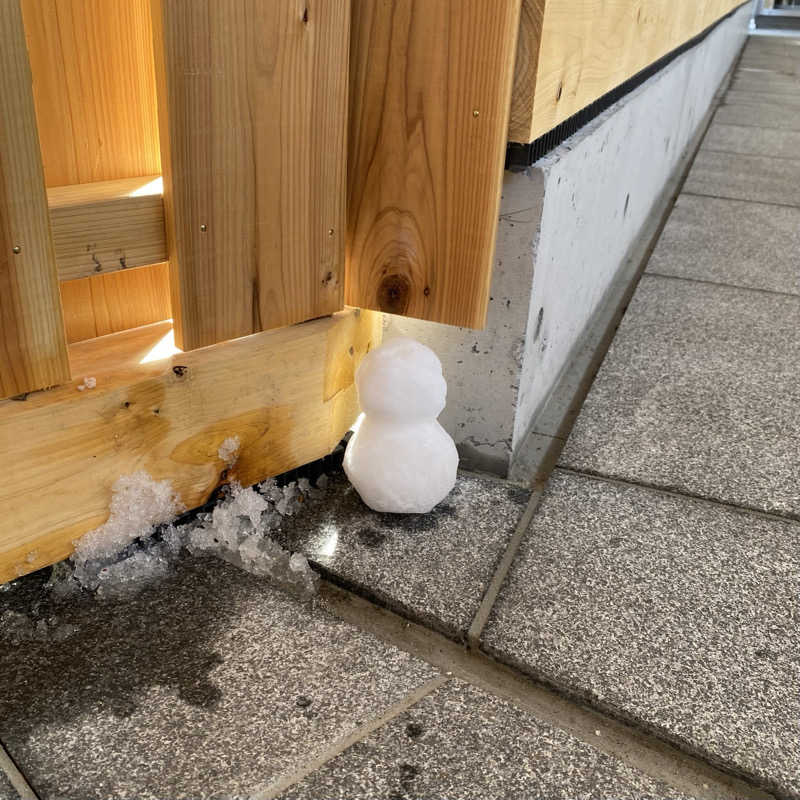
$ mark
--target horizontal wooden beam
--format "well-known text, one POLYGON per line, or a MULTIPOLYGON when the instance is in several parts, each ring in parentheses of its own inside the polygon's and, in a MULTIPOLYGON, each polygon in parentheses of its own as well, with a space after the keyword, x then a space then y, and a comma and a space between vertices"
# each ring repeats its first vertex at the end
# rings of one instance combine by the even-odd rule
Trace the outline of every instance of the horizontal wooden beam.
POLYGON ((157 480, 169 479, 188 509, 202 504, 221 480, 226 466, 217 451, 228 436, 238 436, 242 447, 230 477, 248 485, 329 454, 356 418, 357 404, 353 378, 357 363, 381 340, 380 315, 350 309, 325 318, 184 353, 175 353, 170 323, 161 323, 70 346, 70 356, 75 380, 50 391, 30 394, 25 402, 0 401, 0 449, 7 464, 14 464, 0 483, 0 507, 5 509, 0 534, 0 583, 65 558, 72 552, 74 539, 103 523, 108 516, 112 485, 119 476, 143 469, 157 480), (96 389, 76 390, 86 376, 96 378, 96 389))
POLYGON ((515 142, 532 142, 662 57, 694 37, 742 4, 742 0, 640 0, 634 3, 629 0, 523 0, 510 118, 509 139, 515 142))
POLYGON ((51 225, 59 279, 67 280, 91 276, 116 270, 164 262, 167 258, 162 181, 159 175, 90 183, 51 188, 47 191, 51 225))

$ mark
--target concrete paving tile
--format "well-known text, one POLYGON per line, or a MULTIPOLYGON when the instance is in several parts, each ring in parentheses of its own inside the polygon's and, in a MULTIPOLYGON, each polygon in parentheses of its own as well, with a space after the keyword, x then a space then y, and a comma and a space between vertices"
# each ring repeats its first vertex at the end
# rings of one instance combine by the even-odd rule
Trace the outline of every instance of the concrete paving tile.
POLYGON ((793 76, 759 68, 740 68, 736 73, 731 81, 730 90, 738 91, 761 92, 771 94, 786 94, 796 97, 800 92, 800 79, 793 76))
POLYGON ((725 101, 734 104, 767 105, 777 105, 787 107, 800 107, 800 90, 796 94, 784 93, 774 93, 759 91, 729 90, 725 96, 725 101))
POLYGON ((398 800, 405 798, 457 798, 461 800, 485 800, 513 798, 542 798, 562 800, 670 798, 676 800, 683 795, 663 782, 655 780, 521 710, 505 700, 493 697, 470 685, 454 680, 411 707, 408 711, 338 756, 282 795, 282 800, 398 800))
POLYGON ((68 603, 58 615, 79 630, 63 641, 0 648, 0 737, 42 800, 149 800, 245 797, 371 718, 435 674, 429 666, 330 616, 285 596, 261 580, 216 561, 183 562, 177 574, 126 603, 68 603))
POLYGON ((774 103, 768 104, 737 103, 726 100, 717 109, 714 116, 714 121, 718 123, 756 127, 771 128, 783 131, 800 131, 800 109, 792 104, 779 105, 774 103))
POLYGON ((560 464, 571 468, 682 491, 753 508, 800 517, 800 337, 800 297, 644 275, 562 453, 560 464))
POLYGON ((764 204, 683 194, 679 196, 647 266, 647 272, 796 294, 800 295, 800 208, 764 204))
POLYGON ((731 158, 730 154, 701 149, 698 153, 684 185, 684 191, 692 193, 746 200, 800 206, 800 160, 742 155, 731 158))
POLYGON ((377 513, 367 508, 342 473, 333 474, 324 502, 285 522, 276 538, 285 547, 302 552, 331 579, 451 637, 463 638, 479 606, 482 595, 530 497, 530 492, 498 480, 461 474, 451 495, 428 515, 398 515, 377 513))
POLYGON ((556 470, 497 600, 484 633, 483 646, 490 654, 612 714, 623 717, 723 767, 742 774, 785 797, 800 797, 800 750, 797 746, 797 725, 800 718, 800 615, 797 592, 800 581, 800 524, 626 484, 619 484, 556 470))
MULTIPOLYGON (((795 131, 724 124, 715 121, 708 129, 702 144, 703 149, 737 154, 769 156, 779 158, 796 158, 800 152, 800 130, 795 131)), ((753 106, 758 111, 760 106, 753 106)), ((800 107, 797 107, 798 114, 800 114, 800 107)))

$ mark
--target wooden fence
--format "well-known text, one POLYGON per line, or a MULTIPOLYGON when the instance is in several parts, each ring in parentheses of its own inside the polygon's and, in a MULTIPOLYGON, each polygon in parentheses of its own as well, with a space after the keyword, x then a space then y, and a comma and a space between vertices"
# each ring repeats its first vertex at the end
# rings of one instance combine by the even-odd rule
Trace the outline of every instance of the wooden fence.
POLYGON ((731 1, 486 0, 0 0, 0 440, 8 472, 0 486, 0 582, 68 556, 74 540, 107 517, 111 486, 118 476, 140 469, 172 482, 187 507, 199 506, 222 480, 258 481, 329 453, 356 417, 353 374, 360 358, 380 341, 380 318, 368 309, 481 328, 487 310, 506 138, 529 140, 732 8, 731 1), (228 436, 239 436, 242 451, 232 473, 217 449, 228 436), (96 378, 97 388, 78 390, 87 375, 96 378))

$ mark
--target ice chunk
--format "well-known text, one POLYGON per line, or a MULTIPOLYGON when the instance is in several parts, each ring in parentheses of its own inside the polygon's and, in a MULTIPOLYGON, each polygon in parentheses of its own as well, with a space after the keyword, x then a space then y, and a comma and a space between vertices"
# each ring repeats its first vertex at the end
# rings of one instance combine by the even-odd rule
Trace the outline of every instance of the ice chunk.
POLYGON ((170 570, 170 563, 166 547, 162 544, 136 553, 115 563, 104 567, 99 571, 99 583, 97 589, 97 596, 106 599, 110 598, 119 599, 136 593, 154 580, 165 577, 170 570))
POLYGON ((135 539, 151 535, 157 525, 172 521, 184 508, 169 480, 155 481, 143 470, 120 478, 113 485, 109 517, 104 524, 83 536, 76 544, 73 560, 77 563, 106 558, 120 552, 135 539))
POLYGON ((101 583, 100 571, 113 562, 137 539, 147 539, 152 535, 158 525, 172 521, 184 508, 168 480, 156 481, 142 470, 133 474, 120 477, 113 486, 109 517, 103 525, 85 535, 76 542, 75 552, 71 558, 74 565, 74 577, 81 585, 94 591, 101 583))

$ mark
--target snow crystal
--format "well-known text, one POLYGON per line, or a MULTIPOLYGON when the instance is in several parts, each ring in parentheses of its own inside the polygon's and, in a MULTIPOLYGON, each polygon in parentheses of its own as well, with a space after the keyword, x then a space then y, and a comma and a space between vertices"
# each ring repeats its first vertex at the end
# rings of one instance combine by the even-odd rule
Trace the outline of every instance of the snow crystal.
POLYGON ((152 535, 157 525, 171 521, 183 510, 183 506, 168 480, 156 481, 142 470, 133 474, 120 477, 113 486, 109 517, 103 525, 87 533, 77 541, 72 560, 75 567, 74 576, 81 585, 95 590, 99 585, 99 572, 116 556, 137 539, 146 539, 152 535))
POLYGON ((220 445, 218 449, 218 457, 230 467, 234 465, 237 460, 241 444, 240 440, 238 436, 229 436, 220 445))

